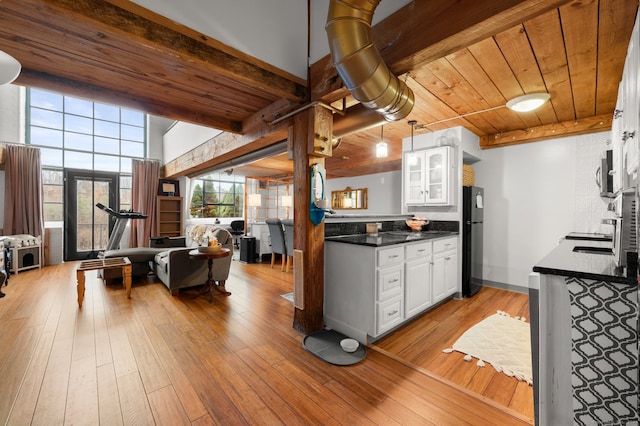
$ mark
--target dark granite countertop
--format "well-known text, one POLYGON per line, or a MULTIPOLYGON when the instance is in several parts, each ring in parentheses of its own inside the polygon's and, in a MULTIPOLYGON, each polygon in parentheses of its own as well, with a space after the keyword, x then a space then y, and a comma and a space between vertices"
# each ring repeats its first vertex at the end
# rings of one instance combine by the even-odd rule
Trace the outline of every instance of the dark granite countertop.
POLYGON ((588 252, 578 252, 574 251, 574 247, 592 247, 600 250, 613 247, 611 242, 576 240, 564 240, 545 257, 534 266, 533 271, 539 273, 613 282, 634 285, 638 284, 636 275, 630 278, 626 276, 626 269, 616 267, 612 254, 607 254, 588 252))
POLYGON ((613 241, 613 237, 611 234, 595 233, 572 232, 567 234, 565 238, 571 240, 577 240, 598 241, 609 241, 609 242, 613 241))
POLYGON ((372 236, 365 234, 359 234, 325 237, 325 241, 337 242, 351 244, 375 247, 379 247, 411 242, 436 239, 441 238, 458 235, 458 232, 442 231, 423 231, 419 232, 407 231, 390 231, 388 232, 381 232, 376 236, 372 236))

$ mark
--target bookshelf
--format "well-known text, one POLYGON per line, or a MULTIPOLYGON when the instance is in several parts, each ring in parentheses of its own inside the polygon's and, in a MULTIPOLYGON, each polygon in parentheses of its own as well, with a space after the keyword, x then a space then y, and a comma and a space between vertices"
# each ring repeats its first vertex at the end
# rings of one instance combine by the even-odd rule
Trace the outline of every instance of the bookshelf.
POLYGON ((157 196, 157 207, 156 236, 176 237, 183 235, 184 216, 183 211, 183 198, 174 196, 157 196))

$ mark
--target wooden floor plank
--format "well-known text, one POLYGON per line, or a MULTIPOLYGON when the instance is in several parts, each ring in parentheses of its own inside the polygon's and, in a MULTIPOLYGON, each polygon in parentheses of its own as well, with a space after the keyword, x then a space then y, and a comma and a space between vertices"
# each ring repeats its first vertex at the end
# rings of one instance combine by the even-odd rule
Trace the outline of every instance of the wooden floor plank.
POLYGON ((508 314, 529 317, 526 296, 485 288, 474 298, 448 301, 370 346, 365 360, 351 367, 331 366, 302 348, 302 335, 292 328, 293 304, 280 296, 293 290, 293 274, 270 268, 268 264, 243 264, 234 259, 226 288, 234 294, 228 297, 215 297, 213 303, 189 290, 174 298, 154 276, 134 280, 131 300, 127 299, 121 284, 106 285, 89 271, 83 309, 77 309, 74 262, 28 271, 11 277, 11 286, 2 288, 8 296, 0 300, 0 339, 15 342, 10 349, 0 346, 0 424, 184 424, 201 425, 224 424, 480 424, 532 424, 531 387, 499 375, 489 366, 481 368, 461 360, 461 353, 442 354, 467 327, 500 309, 511 308, 508 314), (487 394, 509 407, 502 407, 487 394))
POLYGON ((124 425, 155 425, 154 420, 139 372, 135 371, 121 375, 116 377, 124 425))
POLYGON ((97 367, 98 400, 99 422, 100 426, 119 426, 123 425, 123 421, 121 408, 117 381, 113 364, 105 364, 97 367))
MULTIPOLYGON (((158 354, 159 358, 180 401, 185 410, 189 419, 194 421, 208 414, 207 410, 197 394, 181 364, 175 357, 171 348, 165 341, 153 320, 149 318, 141 319, 147 334, 158 354)), ((162 323, 158 326, 162 327, 162 323)))
POLYGON ((68 392, 67 402, 65 412, 65 424, 75 425, 76 424, 99 424, 99 413, 97 375, 95 358, 91 357, 83 357, 72 361, 69 382, 69 387, 72 391, 68 392))
POLYGON ((152 392, 148 395, 151 408, 155 421, 156 425, 177 426, 181 425, 186 426, 192 425, 178 398, 175 391, 172 386, 167 386, 152 392))

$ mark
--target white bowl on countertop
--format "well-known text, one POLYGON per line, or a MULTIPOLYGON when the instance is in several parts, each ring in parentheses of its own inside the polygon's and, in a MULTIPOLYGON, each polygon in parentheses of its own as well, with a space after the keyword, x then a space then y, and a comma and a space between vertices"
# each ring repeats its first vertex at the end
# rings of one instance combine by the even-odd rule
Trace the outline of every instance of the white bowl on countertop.
POLYGON ((349 338, 348 338, 340 340, 340 344, 343 350, 350 353, 354 352, 358 349, 359 345, 359 343, 357 340, 349 338))

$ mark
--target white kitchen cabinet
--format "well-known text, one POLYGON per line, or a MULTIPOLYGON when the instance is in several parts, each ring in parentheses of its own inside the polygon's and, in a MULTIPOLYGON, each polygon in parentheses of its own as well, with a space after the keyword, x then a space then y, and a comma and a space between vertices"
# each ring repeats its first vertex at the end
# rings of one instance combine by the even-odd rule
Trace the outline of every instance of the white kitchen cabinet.
POLYGON ((616 193, 623 188, 623 133, 624 129, 622 117, 624 105, 623 98, 624 94, 623 85, 621 84, 619 88, 617 103, 612 122, 612 169, 609 173, 612 175, 613 187, 613 192, 616 193))
POLYGON ((403 321, 404 315, 404 300, 403 296, 404 284, 404 248, 401 246, 390 246, 392 247, 376 248, 377 267, 376 272, 376 301, 375 332, 374 336, 380 335, 399 324, 403 321))
POLYGON ((425 155, 426 179, 426 193, 425 204, 446 205, 450 204, 449 196, 450 194, 448 182, 450 178, 449 174, 450 170, 449 161, 451 148, 447 146, 426 150, 425 155))
POLYGON ((435 247, 450 258, 450 262, 444 262, 442 275, 447 280, 439 280, 444 286, 439 300, 454 293, 458 287, 457 278, 457 237, 448 237, 442 239, 426 240, 381 247, 364 246, 333 241, 325 241, 324 319, 326 326, 364 343, 371 339, 375 340, 430 307, 436 302, 432 288, 433 277, 432 256, 435 247))
POLYGON ((425 150, 421 150, 404 154, 404 185, 405 205, 411 206, 424 205, 451 205, 452 193, 450 186, 452 166, 451 167, 452 149, 449 145, 425 150))
POLYGON ((424 151, 420 151, 416 152, 404 153, 405 177, 405 205, 425 205, 426 181, 426 177, 425 173, 426 169, 425 164, 425 158, 424 151))
POLYGON ((640 146, 638 142, 640 123, 640 111, 637 99, 640 94, 639 68, 640 56, 640 36, 637 21, 629 43, 622 79, 619 85, 615 111, 613 118, 611 134, 613 155, 612 173, 613 177, 613 193, 634 185, 639 163, 640 146))
POLYGON ((408 244, 405 248, 405 256, 406 260, 405 269, 405 317, 408 319, 419 313, 431 305, 432 297, 431 279, 432 253, 432 242, 428 241, 414 244, 408 244))
POLYGON ((432 281, 433 295, 432 293, 433 303, 436 303, 456 292, 458 285, 458 266, 457 243, 457 238, 448 238, 434 241, 433 252, 433 268, 432 281))
MULTIPOLYGON (((621 85, 624 89, 623 123, 624 129, 622 137, 623 139, 623 145, 624 169, 628 175, 633 175, 638 171, 638 134, 639 120, 638 97, 639 92, 638 83, 638 62, 640 59, 639 51, 638 28, 637 22, 634 27, 628 48, 627 56, 621 85)), ((623 177, 628 180, 628 176, 623 177)))

